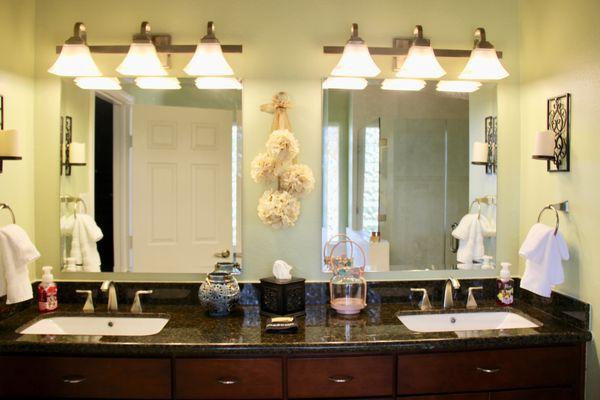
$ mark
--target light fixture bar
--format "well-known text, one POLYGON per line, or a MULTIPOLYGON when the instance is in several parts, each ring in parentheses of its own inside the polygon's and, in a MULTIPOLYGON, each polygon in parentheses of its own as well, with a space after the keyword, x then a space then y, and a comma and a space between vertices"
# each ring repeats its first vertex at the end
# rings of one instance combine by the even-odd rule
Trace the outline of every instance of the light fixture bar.
MULTIPOLYGON (((370 55, 385 55, 398 56, 407 55, 412 39, 398 38, 393 40, 395 46, 397 42, 399 47, 368 47, 370 55)), ((449 49, 434 49, 434 53, 436 57, 461 58, 469 58, 472 50, 449 49)), ((342 54, 343 52, 344 46, 323 46, 323 54, 342 54)), ((497 51, 498 58, 502 58, 502 51, 497 51)), ((93 46, 90 46, 90 49, 92 50, 93 46)))
MULTIPOLYGON (((130 45, 94 45, 88 46, 91 53, 112 54, 124 54, 128 53, 130 45)), ((156 49, 158 53, 184 54, 188 53, 193 54, 196 50, 197 44, 191 45, 155 45, 156 49)), ((242 45, 221 45, 222 51, 225 53, 242 53, 243 47, 242 45)), ((59 54, 62 49, 62 46, 56 46, 56 53, 59 54)))

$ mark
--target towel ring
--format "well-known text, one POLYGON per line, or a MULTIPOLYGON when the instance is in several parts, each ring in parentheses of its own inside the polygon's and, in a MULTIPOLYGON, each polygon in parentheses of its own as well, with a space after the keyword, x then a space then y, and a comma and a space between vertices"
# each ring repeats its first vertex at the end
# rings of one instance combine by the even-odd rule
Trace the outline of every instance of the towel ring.
POLYGON ((13 225, 14 224, 16 224, 16 220, 15 215, 12 209, 8 204, 4 203, 0 203, 0 209, 5 209, 9 211, 11 215, 13 225))
POLYGON ((546 210, 550 210, 554 211, 556 220, 556 224, 554 232, 554 235, 556 235, 558 231, 560 223, 560 220, 558 210, 552 205, 546 205, 540 212, 538 216, 537 222, 540 223, 542 215, 546 210))

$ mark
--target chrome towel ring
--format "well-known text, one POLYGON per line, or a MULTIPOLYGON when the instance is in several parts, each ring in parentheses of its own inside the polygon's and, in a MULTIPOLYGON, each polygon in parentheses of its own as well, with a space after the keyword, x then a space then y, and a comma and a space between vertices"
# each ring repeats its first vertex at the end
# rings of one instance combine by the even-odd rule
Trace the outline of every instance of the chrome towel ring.
POLYGON ((0 203, 0 209, 5 209, 9 211, 11 215, 13 225, 14 224, 16 224, 16 220, 15 215, 12 209, 8 204, 4 203, 0 203))
POLYGON ((543 214, 545 210, 550 210, 554 211, 555 217, 556 223, 555 221, 555 226, 554 235, 558 234, 558 230, 560 225, 560 220, 559 211, 568 212, 569 210, 569 204, 567 200, 563 202, 554 204, 550 204, 542 208, 537 218, 537 222, 540 223, 543 214))

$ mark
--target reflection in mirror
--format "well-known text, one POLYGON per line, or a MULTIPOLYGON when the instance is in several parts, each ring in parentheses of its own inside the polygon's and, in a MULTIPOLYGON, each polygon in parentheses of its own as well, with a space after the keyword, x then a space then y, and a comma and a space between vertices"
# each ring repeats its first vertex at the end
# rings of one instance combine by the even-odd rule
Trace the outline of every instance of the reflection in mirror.
POLYGON ((438 92, 434 81, 419 91, 382 91, 379 80, 371 80, 365 90, 324 89, 323 164, 323 243, 336 234, 343 233, 362 245, 367 254, 367 271, 389 271, 494 268, 496 248, 497 179, 496 170, 496 130, 486 129, 486 120, 496 122, 496 85, 485 83, 475 93, 438 92), (474 163, 470 149, 480 148, 483 142, 484 162, 474 163))
POLYGON ((60 187, 61 201, 60 220, 62 269, 71 272, 211 272, 216 262, 241 262, 241 159, 242 151, 241 90, 197 90, 192 79, 182 78, 180 90, 142 90, 130 82, 123 82, 121 91, 95 91, 79 89, 70 78, 62 80, 61 113, 61 172, 60 187))

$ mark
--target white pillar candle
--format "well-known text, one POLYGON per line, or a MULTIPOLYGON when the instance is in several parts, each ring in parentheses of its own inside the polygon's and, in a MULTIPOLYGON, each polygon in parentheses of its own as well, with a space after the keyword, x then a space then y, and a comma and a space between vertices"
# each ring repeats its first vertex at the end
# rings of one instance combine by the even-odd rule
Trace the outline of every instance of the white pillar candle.
POLYGON ((538 133, 537 133, 535 141, 533 154, 531 158, 538 159, 546 159, 553 158, 554 156, 555 143, 554 138, 555 134, 551 131, 543 131, 538 133))
POLYGON ((86 164, 85 149, 85 143, 73 142, 69 145, 69 164, 86 164))
POLYGON ((18 132, 15 130, 0 130, 0 157, 21 157, 21 153, 18 132))
POLYGON ((488 144, 483 142, 474 142, 472 150, 472 164, 480 165, 487 164, 488 160, 488 144))

